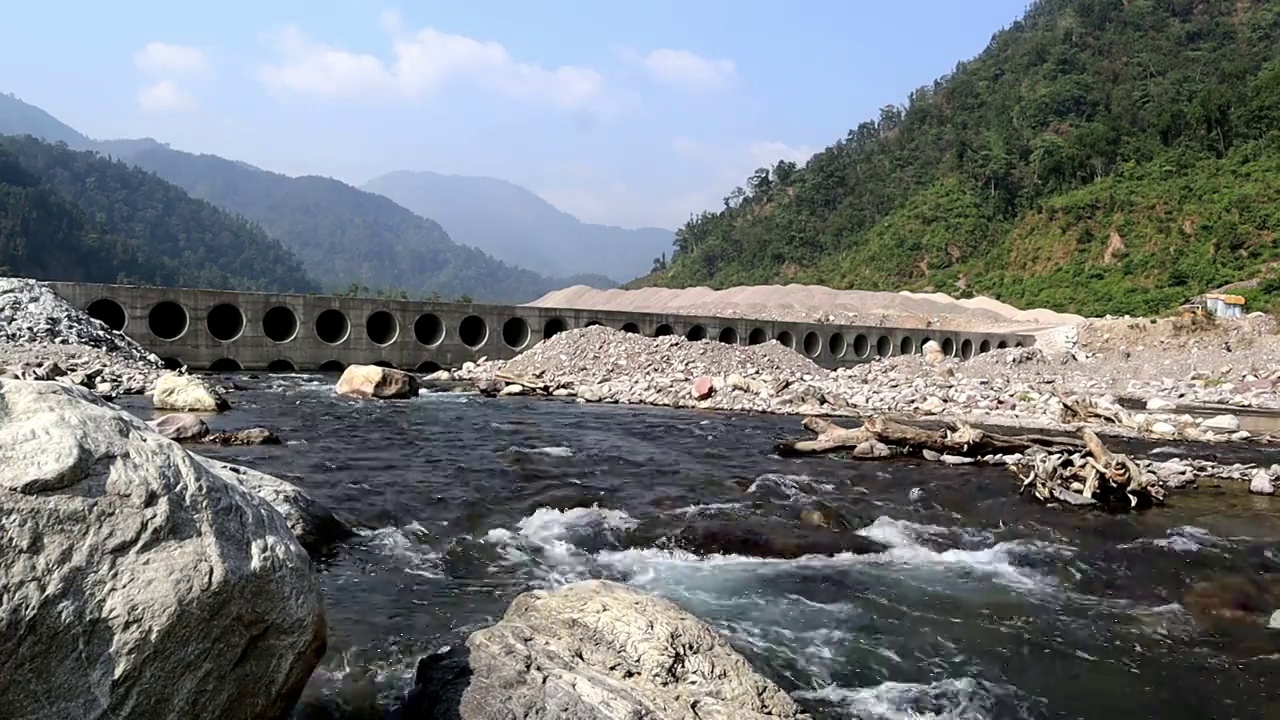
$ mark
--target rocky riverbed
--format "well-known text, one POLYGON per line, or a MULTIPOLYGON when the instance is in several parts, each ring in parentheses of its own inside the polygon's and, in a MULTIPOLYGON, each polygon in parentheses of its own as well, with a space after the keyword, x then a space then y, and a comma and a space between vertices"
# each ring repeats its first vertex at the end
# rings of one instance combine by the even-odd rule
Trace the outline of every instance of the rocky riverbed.
POLYGON ((943 358, 940 353, 888 358, 830 371, 773 341, 757 346, 735 346, 673 337, 649 338, 597 326, 561 333, 507 362, 486 360, 427 377, 431 380, 467 380, 486 390, 516 394, 542 392, 586 401, 801 415, 853 416, 891 414, 1038 428, 1069 429, 1080 419, 1072 416, 1071 399, 1082 402, 1098 414, 1114 416, 1104 430, 1113 434, 1211 441, 1252 439, 1256 434, 1243 429, 1234 409, 1277 409, 1280 405, 1275 386, 1280 379, 1280 347, 1274 336, 1255 339, 1230 352, 1220 349, 1197 357, 1200 368, 1188 370, 1185 346, 1091 351, 1076 337, 1047 350, 1032 347, 995 350, 967 362, 943 358))
POLYGON ((12 379, 39 380, 60 380, 85 387, 104 397, 147 392, 163 369, 161 360, 121 333, 113 330, 64 301, 43 284, 33 280, 16 278, 0 278, 0 375, 12 379))

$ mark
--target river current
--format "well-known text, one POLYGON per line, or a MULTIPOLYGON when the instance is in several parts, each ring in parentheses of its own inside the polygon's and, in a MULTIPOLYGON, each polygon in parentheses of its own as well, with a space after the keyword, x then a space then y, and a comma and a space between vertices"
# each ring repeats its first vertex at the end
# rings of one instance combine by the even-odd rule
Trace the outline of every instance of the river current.
MULTIPOLYGON (((330 376, 238 377, 233 410, 210 420, 214 430, 264 426, 277 432, 287 444, 249 448, 200 448, 206 454, 295 481, 359 529, 358 534, 319 559, 329 627, 329 651, 296 712, 296 718, 385 718, 411 682, 416 659, 497 620, 518 593, 591 577, 609 577, 665 597, 717 627, 763 673, 784 687, 816 718, 900 719, 1121 718, 1129 719, 1280 718, 1280 633, 1261 628, 1207 631, 1179 603, 1192 583, 1226 575, 1280 572, 1280 516, 1275 499, 1250 497, 1233 486, 1176 495, 1168 507, 1136 516, 1115 517, 1042 508, 1017 497, 1014 478, 1006 469, 825 458, 783 459, 770 454, 775 439, 805 434, 797 419, 441 393, 398 402, 358 402, 335 397, 330 376), (698 519, 764 517, 799 527, 802 512, 815 509, 890 548, 883 553, 783 560, 732 556, 705 557, 628 542, 630 532, 698 519)), ((1263 453, 1219 450, 1223 460, 1263 461, 1263 453)), ((121 404, 146 418, 152 413, 144 397, 121 404)), ((1158 454, 1211 451, 1144 446, 1158 454)))

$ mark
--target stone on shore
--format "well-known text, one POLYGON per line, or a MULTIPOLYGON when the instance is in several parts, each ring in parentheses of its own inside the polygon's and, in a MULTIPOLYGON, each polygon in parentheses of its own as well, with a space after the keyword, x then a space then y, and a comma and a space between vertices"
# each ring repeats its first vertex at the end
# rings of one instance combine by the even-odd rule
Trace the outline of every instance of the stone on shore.
POLYGON ((1147 411, 1162 412, 1173 411, 1177 407, 1175 403, 1166 399, 1157 397, 1153 397, 1148 400, 1146 404, 1147 411))
POLYGON ((210 430, 204 420, 195 415, 188 413, 170 413, 147 422, 148 426, 163 437, 180 442, 187 441, 198 441, 203 439, 209 434, 210 430))
POLYGON ((947 359, 941 345, 932 339, 923 344, 922 348, 922 352, 926 361, 932 364, 941 364, 947 359))
POLYGON ((194 376, 177 373, 167 373, 157 379, 152 395, 152 402, 155 409, 188 412, 219 413, 229 409, 230 405, 221 392, 194 376))
POLYGON ((466 720, 497 718, 573 718, 577 720, 616 720, 620 718, 649 718, 653 720, 759 720, 806 717, 783 690, 757 673, 713 628, 669 602, 610 581, 588 580, 549 591, 530 591, 517 597, 499 623, 471 634, 464 646, 423 658, 418 665, 414 691, 407 703, 405 717, 450 717, 466 720))
POLYGON ((1270 496, 1275 494, 1275 489, 1272 477, 1267 471, 1260 469, 1254 472, 1250 482, 1249 491, 1254 494, 1270 496))
POLYGON ((337 394, 350 397, 369 399, 400 399, 417 397, 419 386, 416 376, 399 370, 371 365, 351 365, 345 369, 335 388, 337 394))
POLYGON ((177 444, 151 431, 143 422, 98 400, 89 390, 61 383, 0 380, 0 678, 0 716, 8 718, 148 718, 273 719, 286 717, 326 647, 326 630, 321 597, 310 559, 281 516, 266 501, 222 477, 177 444))

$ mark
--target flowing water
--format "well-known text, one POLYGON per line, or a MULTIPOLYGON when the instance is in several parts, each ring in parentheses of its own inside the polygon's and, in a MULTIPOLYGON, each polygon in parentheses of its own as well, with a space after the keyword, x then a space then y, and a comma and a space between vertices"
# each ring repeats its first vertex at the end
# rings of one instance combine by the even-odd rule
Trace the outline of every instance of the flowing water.
MULTIPOLYGON (((816 458, 782 459, 769 453, 774 439, 803 434, 796 419, 440 393, 398 403, 357 402, 334 397, 331 376, 283 376, 237 380, 247 388, 232 395, 235 409, 211 420, 216 430, 266 425, 288 441, 282 446, 202 450, 294 481, 362 529, 319 561, 329 623, 330 652, 311 682, 297 717, 379 717, 370 708, 390 709, 411 682, 416 659, 497 620, 517 593, 591 577, 608 577, 659 594, 715 625, 762 672, 784 687, 817 718, 1160 718, 1280 718, 1280 633, 1255 625, 1209 632, 1178 604, 1192 583, 1226 575, 1280 572, 1280 500, 1247 496, 1238 487, 1204 488, 1142 516, 1112 517, 1041 508, 1018 498, 1007 470, 816 458), (698 557, 633 541, 638 528, 676 527, 693 519, 767 517, 800 529, 800 514, 812 508, 890 547, 885 553, 785 560, 732 556, 698 557)), ((1223 460, 1263 460, 1264 454, 1237 450, 1223 460)), ((146 418, 145 398, 123 403, 146 418)))

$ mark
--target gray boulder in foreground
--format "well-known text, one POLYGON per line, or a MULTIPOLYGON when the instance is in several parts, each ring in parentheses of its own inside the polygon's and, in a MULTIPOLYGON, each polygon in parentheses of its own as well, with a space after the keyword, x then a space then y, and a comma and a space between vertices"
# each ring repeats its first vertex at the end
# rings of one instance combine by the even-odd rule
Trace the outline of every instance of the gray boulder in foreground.
POLYGON ((472 720, 572 718, 576 720, 753 720, 807 718, 783 690, 759 674, 710 626, 670 602, 610 581, 588 580, 550 591, 530 591, 517 597, 499 624, 474 632, 462 647, 423 658, 418 667, 414 691, 404 704, 404 719, 446 718, 472 720))
POLYGON ((262 499, 223 478, 176 443, 151 432, 141 421, 100 401, 89 390, 60 383, 0 380, 0 679, 0 716, 9 720, 275 719, 286 717, 327 646, 322 601, 310 559, 278 512, 262 499))

